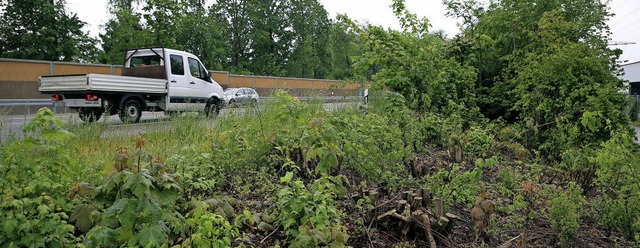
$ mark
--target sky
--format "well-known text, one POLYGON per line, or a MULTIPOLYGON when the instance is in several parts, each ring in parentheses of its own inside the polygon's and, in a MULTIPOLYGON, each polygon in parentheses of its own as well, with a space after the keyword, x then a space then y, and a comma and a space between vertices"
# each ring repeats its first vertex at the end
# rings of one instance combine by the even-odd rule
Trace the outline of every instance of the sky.
MULTIPOLYGON (((615 16, 608 21, 612 32, 611 40, 619 42, 633 42, 637 44, 610 46, 614 48, 619 48, 624 51, 620 58, 622 63, 640 61, 640 13, 640 0, 611 0, 609 5, 615 16)), ((318 0, 324 5, 332 19, 338 14, 346 14, 352 19, 363 23, 367 22, 376 25, 395 29, 399 29, 400 25, 390 9, 392 0, 318 0)), ((432 25, 431 30, 444 30, 448 37, 452 37, 459 32, 456 19, 446 16, 446 9, 441 0, 405 0, 406 8, 420 17, 427 17, 432 25)), ((86 29, 92 37, 97 37, 101 30, 100 25, 104 24, 109 19, 107 7, 108 0, 66 0, 68 9, 72 12, 77 14, 80 19, 88 23, 86 29)))

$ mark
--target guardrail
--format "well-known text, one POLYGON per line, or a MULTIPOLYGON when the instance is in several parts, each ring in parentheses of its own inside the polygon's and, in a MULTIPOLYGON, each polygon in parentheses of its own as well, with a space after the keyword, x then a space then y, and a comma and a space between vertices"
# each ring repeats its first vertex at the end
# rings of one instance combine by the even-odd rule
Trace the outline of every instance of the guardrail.
MULTIPOLYGON (((0 107, 25 107, 27 115, 31 113, 29 107, 34 106, 51 106, 55 112, 57 112, 56 103, 50 99, 0 99, 0 107)), ((362 101, 364 97, 360 96, 333 96, 313 97, 304 96, 300 97, 295 97, 302 101, 307 101, 322 98, 324 101, 329 102, 355 101, 362 101)), ((271 97, 260 97, 260 101, 264 101, 269 99, 271 97)), ((68 111, 65 107, 61 110, 65 113, 68 111)))
POLYGON ((22 106, 32 106, 49 105, 53 105, 53 101, 50 99, 0 99, 0 107, 22 106))
MULTIPOLYGON (((50 105, 55 106, 55 103, 50 99, 0 99, 0 107, 26 106, 35 106, 50 105)), ((330 101, 334 100, 337 101, 346 100, 350 101, 357 100, 362 100, 362 96, 326 96, 322 97, 325 101, 330 101)), ((305 101, 314 99, 318 99, 320 97, 308 97, 302 96, 304 97, 295 97, 301 101, 305 101)), ((263 101, 269 99, 269 97, 260 97, 260 100, 263 101)))

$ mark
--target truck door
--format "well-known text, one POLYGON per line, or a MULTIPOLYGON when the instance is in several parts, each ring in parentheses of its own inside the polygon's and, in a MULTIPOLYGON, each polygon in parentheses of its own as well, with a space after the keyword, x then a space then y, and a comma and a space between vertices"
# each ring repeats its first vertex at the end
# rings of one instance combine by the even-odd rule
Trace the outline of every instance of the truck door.
POLYGON ((190 84, 189 75, 185 71, 185 58, 181 55, 174 54, 170 54, 170 65, 171 71, 168 76, 169 86, 169 102, 167 105, 167 111, 182 111, 186 110, 188 106, 188 102, 190 95, 190 84))
POLYGON ((211 83, 207 80, 208 74, 205 69, 199 61, 195 58, 189 57, 188 59, 189 69, 191 77, 189 79, 190 94, 192 99, 194 100, 189 107, 194 110, 203 110, 205 107, 207 101, 208 93, 211 92, 211 83))

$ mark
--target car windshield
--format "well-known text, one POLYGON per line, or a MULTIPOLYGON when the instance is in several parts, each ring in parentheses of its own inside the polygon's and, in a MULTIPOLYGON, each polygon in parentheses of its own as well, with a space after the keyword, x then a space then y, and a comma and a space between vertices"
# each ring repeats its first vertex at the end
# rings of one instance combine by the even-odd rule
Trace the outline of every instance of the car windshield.
POLYGON ((238 89, 235 88, 229 88, 225 90, 224 93, 227 94, 231 94, 238 89))

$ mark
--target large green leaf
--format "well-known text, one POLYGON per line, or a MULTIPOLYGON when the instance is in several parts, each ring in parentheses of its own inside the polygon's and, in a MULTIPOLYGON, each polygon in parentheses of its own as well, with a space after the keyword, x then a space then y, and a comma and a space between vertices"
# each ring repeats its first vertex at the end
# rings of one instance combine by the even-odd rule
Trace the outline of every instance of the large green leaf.
POLYGON ((320 158, 321 158, 315 170, 316 173, 327 174, 329 173, 331 169, 335 168, 338 166, 338 162, 336 154, 331 151, 327 148, 321 148, 319 151, 320 158))
POLYGON ((147 195, 150 188, 153 187, 152 177, 144 173, 140 173, 136 174, 132 174, 128 179, 126 183, 122 186, 124 189, 128 189, 132 191, 134 195, 138 198, 142 198, 147 195))
POLYGON ((70 222, 75 224, 75 227, 82 232, 85 232, 91 229, 95 223, 94 220, 94 215, 96 214, 97 206, 94 204, 81 204, 76 207, 72 213, 69 218, 70 222))
POLYGON ((143 247, 159 247, 166 243, 167 236, 164 232, 166 228, 161 224, 153 224, 155 225, 150 225, 143 227, 137 235, 138 243, 143 247))

